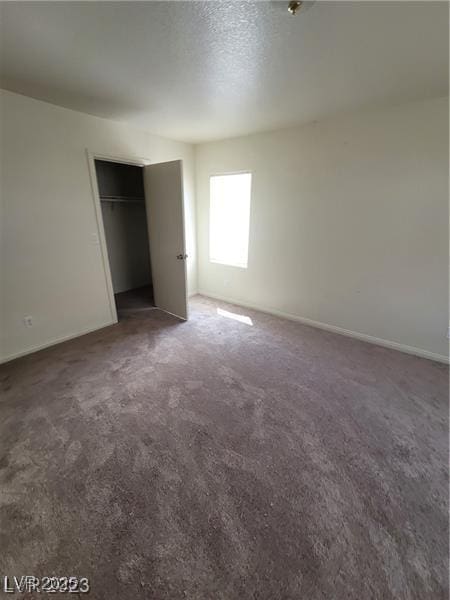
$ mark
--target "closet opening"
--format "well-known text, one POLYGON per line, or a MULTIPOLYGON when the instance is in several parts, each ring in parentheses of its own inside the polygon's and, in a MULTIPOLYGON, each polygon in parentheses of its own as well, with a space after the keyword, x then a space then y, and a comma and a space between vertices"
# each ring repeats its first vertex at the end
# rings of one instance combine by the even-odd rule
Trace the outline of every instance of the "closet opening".
POLYGON ((115 302, 119 321, 128 311, 155 309, 152 275, 146 202, 144 189, 143 168, 140 166, 95 159, 95 167, 110 269, 115 302))

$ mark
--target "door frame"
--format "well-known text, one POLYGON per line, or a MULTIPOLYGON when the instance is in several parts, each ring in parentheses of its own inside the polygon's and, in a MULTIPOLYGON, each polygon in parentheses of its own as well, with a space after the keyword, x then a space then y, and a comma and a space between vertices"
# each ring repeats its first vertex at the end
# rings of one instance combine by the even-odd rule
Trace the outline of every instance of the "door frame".
POLYGON ((97 227, 98 242, 100 249, 105 280, 108 296, 110 313, 113 323, 118 323, 118 318, 114 295, 110 265, 107 246, 100 199, 95 164, 95 160, 100 160, 143 167, 151 164, 151 159, 134 156, 117 156, 93 152, 86 148, 86 154, 88 165, 92 195, 97 227))

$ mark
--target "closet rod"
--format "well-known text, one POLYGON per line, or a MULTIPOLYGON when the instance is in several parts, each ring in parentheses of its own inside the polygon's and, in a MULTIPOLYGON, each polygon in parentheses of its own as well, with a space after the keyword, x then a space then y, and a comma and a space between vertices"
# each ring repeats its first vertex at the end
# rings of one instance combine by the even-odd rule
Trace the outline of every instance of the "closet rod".
POLYGON ((117 196, 100 196, 100 200, 102 201, 115 202, 124 202, 145 203, 145 198, 141 197, 137 197, 117 196))

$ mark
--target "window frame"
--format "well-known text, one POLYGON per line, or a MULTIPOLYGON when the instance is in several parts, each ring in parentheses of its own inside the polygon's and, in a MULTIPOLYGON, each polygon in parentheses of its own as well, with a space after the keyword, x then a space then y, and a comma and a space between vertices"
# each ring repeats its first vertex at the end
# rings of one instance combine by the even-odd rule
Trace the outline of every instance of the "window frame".
POLYGON ((249 169, 241 170, 209 173, 208 182, 208 198, 209 196, 208 205, 208 258, 210 263, 234 268, 247 269, 249 264, 250 230, 252 199, 253 172, 249 169), (232 176, 235 175, 251 175, 250 184, 249 217, 248 230, 247 257, 247 263, 246 265, 234 263, 227 263, 220 261, 211 259, 211 178, 216 177, 232 176))

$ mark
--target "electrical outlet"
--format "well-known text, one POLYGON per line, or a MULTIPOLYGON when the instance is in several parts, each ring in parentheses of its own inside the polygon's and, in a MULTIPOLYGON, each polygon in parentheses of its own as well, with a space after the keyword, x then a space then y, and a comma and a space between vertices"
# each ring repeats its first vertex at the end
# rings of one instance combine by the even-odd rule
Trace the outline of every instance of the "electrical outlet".
POLYGON ((26 316, 23 318, 23 322, 26 328, 27 326, 28 328, 33 326, 33 321, 32 316, 26 316))

